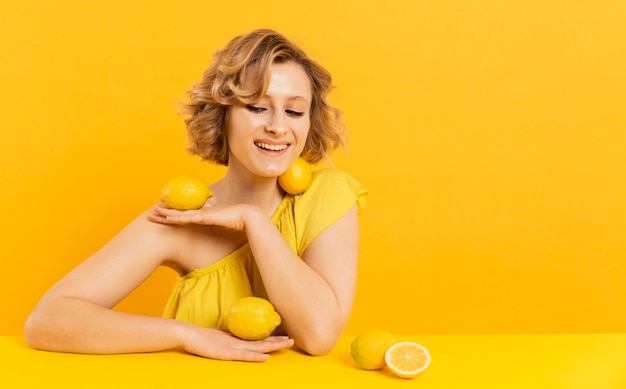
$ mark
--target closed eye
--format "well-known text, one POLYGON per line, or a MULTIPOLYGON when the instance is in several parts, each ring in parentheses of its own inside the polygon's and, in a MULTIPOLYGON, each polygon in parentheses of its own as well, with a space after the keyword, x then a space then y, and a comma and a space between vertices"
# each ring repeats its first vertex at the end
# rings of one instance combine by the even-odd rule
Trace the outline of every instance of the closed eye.
POLYGON ((261 113, 267 110, 266 108, 249 105, 247 105, 246 108, 248 110, 251 112, 256 113, 261 113))
POLYGON ((291 110, 287 110, 285 111, 288 115, 293 116, 300 117, 304 116, 304 112, 295 111, 291 110))

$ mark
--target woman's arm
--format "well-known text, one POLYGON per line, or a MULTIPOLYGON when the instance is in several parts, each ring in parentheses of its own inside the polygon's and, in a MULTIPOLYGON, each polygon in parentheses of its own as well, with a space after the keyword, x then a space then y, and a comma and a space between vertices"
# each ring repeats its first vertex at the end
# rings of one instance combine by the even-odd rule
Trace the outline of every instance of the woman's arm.
POLYGON ((270 219, 259 217, 252 217, 247 221, 246 229, 250 245, 253 251, 269 297, 284 318, 284 328, 295 340, 297 345, 309 353, 315 355, 322 355, 330 352, 341 334, 350 315, 355 292, 358 255, 358 242, 359 236, 357 210, 355 205, 346 214, 316 237, 306 250, 302 259, 298 258, 282 237, 276 228, 269 228, 270 219))
POLYGON ((301 259, 289 247, 272 221, 257 207, 245 205, 206 207, 198 211, 179 212, 174 210, 157 207, 150 220, 171 224, 186 224, 191 223, 217 225, 236 230, 245 230, 267 292, 270 299, 280 313, 286 330, 300 348, 315 356, 328 353, 336 343, 349 317, 354 297, 356 281, 359 236, 357 210, 355 205, 336 222, 321 233, 309 246, 301 259))
POLYGON ((290 339, 276 337, 262 343, 244 342, 218 330, 203 328, 176 320, 123 313, 111 309, 145 280, 157 268, 177 255, 177 240, 182 238, 184 229, 178 229, 150 222, 145 214, 137 218, 101 249, 62 279, 45 294, 28 319, 25 328, 25 336, 28 343, 35 348, 57 351, 102 354, 155 351, 181 347, 192 353, 213 358, 259 361, 268 358, 265 353, 292 345, 290 339))

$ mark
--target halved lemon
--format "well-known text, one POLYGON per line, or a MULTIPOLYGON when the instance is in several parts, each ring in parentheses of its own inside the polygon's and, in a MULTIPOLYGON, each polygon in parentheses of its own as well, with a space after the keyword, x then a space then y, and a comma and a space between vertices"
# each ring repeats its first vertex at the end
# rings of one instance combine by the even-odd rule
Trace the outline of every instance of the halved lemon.
POLYGON ((431 356, 427 349, 421 345, 413 342, 404 341, 396 343, 387 349, 385 356, 385 361, 389 369, 396 375, 403 378, 414 378, 426 369, 429 365, 431 361, 431 356))

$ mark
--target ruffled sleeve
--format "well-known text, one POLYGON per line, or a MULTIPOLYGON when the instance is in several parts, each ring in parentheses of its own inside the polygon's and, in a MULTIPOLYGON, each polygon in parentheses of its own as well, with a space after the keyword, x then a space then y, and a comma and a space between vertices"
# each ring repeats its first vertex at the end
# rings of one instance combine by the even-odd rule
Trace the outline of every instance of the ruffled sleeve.
POLYGON ((356 204, 359 214, 364 209, 367 197, 367 191, 358 181, 346 173, 340 170, 328 168, 314 171, 311 186, 303 194, 294 196, 293 211, 293 221, 295 229, 296 245, 296 253, 301 256, 312 241, 323 231, 339 219, 356 204))

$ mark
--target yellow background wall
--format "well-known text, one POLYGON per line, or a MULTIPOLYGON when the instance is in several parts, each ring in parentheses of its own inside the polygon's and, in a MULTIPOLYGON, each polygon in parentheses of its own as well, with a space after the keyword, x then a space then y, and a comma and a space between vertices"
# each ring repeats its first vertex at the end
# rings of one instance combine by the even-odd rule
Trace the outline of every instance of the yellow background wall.
MULTIPOLYGON (((185 153, 186 135, 175 103, 208 65, 213 52, 237 34, 259 27, 272 27, 288 35, 332 71, 337 87, 332 100, 343 109, 352 134, 348 155, 335 154, 335 164, 365 183, 371 194, 362 221, 362 243, 358 293, 348 334, 379 326, 397 333, 624 332, 626 327, 626 4, 621 0, 572 1, 518 0, 329 1, 137 1, 1 0, 0 5, 0 209, 1 225, 0 334, 20 334, 27 314, 50 285, 103 244, 137 214, 157 201, 160 186, 173 175, 192 172, 212 181, 224 172, 185 153)), ((175 275, 163 268, 120 305, 119 309, 159 315, 175 275)))

